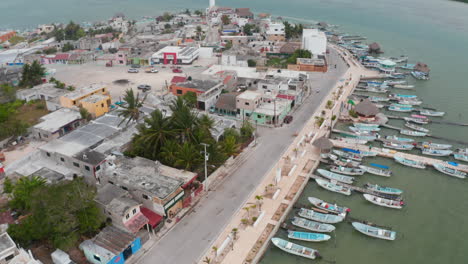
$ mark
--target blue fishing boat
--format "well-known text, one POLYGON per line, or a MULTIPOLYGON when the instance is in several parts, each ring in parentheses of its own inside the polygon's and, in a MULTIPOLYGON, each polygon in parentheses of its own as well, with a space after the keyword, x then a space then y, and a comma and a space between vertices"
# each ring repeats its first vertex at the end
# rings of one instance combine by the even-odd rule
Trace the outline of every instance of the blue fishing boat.
POLYGON ((365 186, 366 188, 375 192, 381 193, 384 194, 396 195, 400 195, 404 192, 402 190, 394 188, 387 187, 383 187, 376 184, 372 184, 369 183, 365 184, 365 186))
POLYGON ((271 239, 272 243, 280 249, 288 253, 310 259, 316 259, 319 255, 317 250, 299 245, 276 237, 271 239))
POLYGON ((392 102, 391 106, 399 107, 412 108, 412 105, 407 104, 393 103, 392 102))
POLYGON ((391 111, 402 112, 410 112, 414 110, 412 107, 402 107, 392 106, 392 105, 387 108, 391 111))
POLYGON ((324 210, 328 212, 333 213, 344 216, 346 216, 347 213, 350 212, 350 209, 346 207, 340 206, 326 202, 320 199, 313 197, 308 197, 308 201, 313 205, 318 208, 322 210, 324 210))
POLYGON ((367 166, 361 165, 359 167, 369 173, 372 174, 380 176, 389 177, 392 175, 392 171, 390 171, 388 166, 380 165, 381 164, 370 163, 371 166, 367 166), (375 167, 370 167, 373 166, 375 167))
POLYGON ((305 241, 310 242, 320 242, 327 241, 332 237, 330 236, 325 234, 317 233, 304 232, 294 231, 288 230, 288 238, 293 239, 305 241))
POLYGON ((425 169, 426 167, 426 166, 423 162, 417 161, 412 160, 408 159, 398 156, 394 156, 394 160, 399 163, 403 165, 404 165, 415 168, 425 169))
POLYGON ((391 98, 404 99, 402 100, 412 99, 416 99, 417 97, 417 95, 413 95, 399 94, 390 94, 389 97, 391 98))
POLYGON ((353 222, 352 224, 355 229, 360 232, 366 235, 377 238, 381 239, 390 240, 395 240, 396 238, 396 232, 365 224, 358 222, 353 222))
POLYGON ((377 152, 367 151, 363 151, 347 148, 342 148, 341 150, 346 152, 350 152, 361 156, 364 157, 370 157, 377 156, 378 153, 377 152))
POLYGON ((333 225, 321 223, 314 221, 309 220, 299 217, 293 217, 291 223, 295 226, 303 228, 311 231, 318 232, 323 232, 327 233, 331 232, 335 230, 335 228, 333 225))
POLYGON ((298 213, 299 217, 300 216, 307 219, 320 222, 329 224, 333 224, 341 222, 344 220, 344 217, 340 215, 332 214, 326 214, 313 211, 302 207, 298 213))
POLYGON ((324 177, 330 179, 330 180, 334 180, 345 183, 350 184, 352 184, 354 180, 354 177, 346 176, 336 173, 321 169, 318 169, 317 172, 324 177))
POLYGON ((457 154, 453 154, 455 159, 463 161, 468 162, 468 155, 464 154, 460 154, 456 153, 457 154))

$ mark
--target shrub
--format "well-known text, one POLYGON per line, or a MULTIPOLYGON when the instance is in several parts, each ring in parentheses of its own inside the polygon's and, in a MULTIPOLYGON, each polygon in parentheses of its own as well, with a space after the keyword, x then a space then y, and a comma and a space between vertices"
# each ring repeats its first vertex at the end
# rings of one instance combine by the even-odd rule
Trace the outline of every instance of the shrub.
POLYGON ((331 119, 333 121, 335 121, 337 117, 335 116, 337 115, 333 115, 331 119))
POLYGON ((349 115, 354 118, 357 118, 358 116, 358 114, 354 111, 356 110, 352 109, 350 110, 349 111, 349 115))

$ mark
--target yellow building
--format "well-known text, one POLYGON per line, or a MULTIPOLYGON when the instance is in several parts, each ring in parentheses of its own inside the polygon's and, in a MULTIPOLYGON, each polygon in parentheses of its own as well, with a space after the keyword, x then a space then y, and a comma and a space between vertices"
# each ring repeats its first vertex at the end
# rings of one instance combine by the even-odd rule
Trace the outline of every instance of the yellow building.
POLYGON ((108 112, 111 104, 111 97, 105 86, 100 84, 94 84, 80 89, 70 93, 64 95, 60 97, 60 103, 62 107, 71 108, 78 107, 82 107, 86 109, 94 117, 98 117, 108 112))

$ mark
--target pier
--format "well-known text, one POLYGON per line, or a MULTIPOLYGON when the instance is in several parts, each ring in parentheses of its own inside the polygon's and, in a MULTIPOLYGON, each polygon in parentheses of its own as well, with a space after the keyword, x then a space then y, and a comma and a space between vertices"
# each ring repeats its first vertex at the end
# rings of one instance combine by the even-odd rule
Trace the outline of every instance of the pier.
MULTIPOLYGON (((376 152, 380 156, 389 158, 393 159, 396 155, 397 156, 412 160, 419 161, 427 165, 433 166, 435 164, 442 164, 447 167, 460 171, 468 173, 468 166, 463 164, 459 164, 459 166, 453 166, 440 160, 428 157, 411 154, 383 148, 373 147, 372 146, 371 151, 376 152)), ((369 151, 369 146, 356 144, 351 144, 336 140, 331 140, 334 146, 338 148, 348 148, 357 150, 362 151, 369 151)))

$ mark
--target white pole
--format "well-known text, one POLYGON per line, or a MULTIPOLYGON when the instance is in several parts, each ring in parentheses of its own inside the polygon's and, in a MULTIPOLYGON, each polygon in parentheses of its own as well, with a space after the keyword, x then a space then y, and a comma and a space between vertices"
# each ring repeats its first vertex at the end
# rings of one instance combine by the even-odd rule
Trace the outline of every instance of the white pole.
POLYGON ((205 143, 202 143, 200 144, 204 146, 204 167, 205 177, 205 181, 204 188, 206 192, 208 189, 207 172, 207 163, 208 157, 206 151, 207 146, 209 146, 209 145, 205 143))

